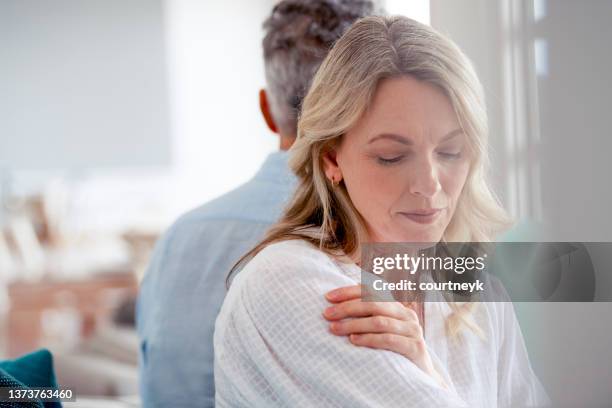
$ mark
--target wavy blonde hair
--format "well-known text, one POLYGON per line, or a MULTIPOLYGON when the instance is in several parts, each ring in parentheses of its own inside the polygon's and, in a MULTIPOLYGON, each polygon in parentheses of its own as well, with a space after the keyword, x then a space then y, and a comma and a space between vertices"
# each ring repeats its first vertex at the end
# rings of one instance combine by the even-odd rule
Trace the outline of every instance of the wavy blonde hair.
MULTIPOLYGON (((291 239, 304 239, 316 245, 322 250, 333 256, 344 254, 353 259, 359 256, 362 242, 366 240, 364 221, 353 204, 343 184, 334 187, 324 174, 322 155, 339 141, 346 132, 353 127, 368 107, 379 82, 386 78, 410 76, 440 88, 450 100, 461 127, 467 136, 471 160, 468 175, 454 214, 442 237, 445 242, 487 242, 493 240, 496 234, 510 225, 511 221, 488 185, 485 177, 488 164, 488 137, 487 118, 482 88, 471 62, 453 42, 430 27, 403 16, 373 16, 360 19, 336 42, 314 77, 310 90, 304 100, 298 124, 298 136, 291 149, 290 166, 299 181, 295 194, 278 222, 271 227, 262 241, 240 259, 232 269, 232 273, 271 243, 291 239)), ((464 324, 482 337, 483 333, 471 316, 477 302, 457 303, 448 303, 453 311, 446 321, 447 334, 455 336, 464 324)))

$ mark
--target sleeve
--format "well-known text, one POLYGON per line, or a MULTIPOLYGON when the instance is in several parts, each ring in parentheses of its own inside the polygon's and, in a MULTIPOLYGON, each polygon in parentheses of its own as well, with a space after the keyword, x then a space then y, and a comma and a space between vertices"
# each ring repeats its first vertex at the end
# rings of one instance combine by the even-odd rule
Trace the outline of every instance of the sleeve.
POLYGON ((216 301, 220 306, 224 290, 214 290, 201 284, 205 276, 198 257, 194 257, 198 250, 204 253, 210 253, 202 242, 201 236, 187 230, 183 222, 176 222, 157 243, 139 289, 136 312, 139 341, 139 391, 144 407, 178 407, 197 406, 214 407, 213 368, 213 349, 206 340, 212 336, 212 328, 208 325, 215 320, 211 315, 216 301), (203 305, 208 306, 210 310, 205 309, 203 305))
MULTIPOLYGON (((171 404, 175 406, 187 406, 189 402, 186 397, 189 390, 186 386, 187 381, 179 381, 178 378, 185 378, 175 372, 181 367, 173 363, 173 359, 178 360, 180 351, 175 345, 174 337, 162 335, 168 330, 168 320, 166 316, 171 305, 163 301, 165 295, 161 290, 164 286, 166 276, 170 275, 168 268, 168 254, 172 248, 175 237, 177 226, 173 225, 157 242, 150 261, 140 285, 136 307, 136 323, 139 339, 139 391, 144 406, 151 407, 159 407, 171 404)), ((205 401, 202 393, 195 394, 191 394, 197 403, 203 406, 205 402, 212 406, 213 401, 205 401)), ((181 317, 176 315, 175 320, 181 317)))
POLYGON ((508 302, 498 302, 497 306, 501 308, 500 315, 500 341, 498 367, 497 373, 498 379, 498 407, 551 407, 551 402, 544 388, 531 367, 527 350, 512 302, 510 302, 507 293, 501 288, 508 302))
POLYGON ((251 378, 238 378, 249 370, 236 370, 231 377, 234 384, 242 384, 241 397, 250 402, 261 401, 267 405, 296 406, 407 407, 461 407, 466 405, 455 392, 442 387, 407 358, 390 351, 359 347, 351 344, 346 336, 337 336, 329 332, 327 322, 321 314, 329 304, 323 296, 328 290, 357 283, 340 272, 339 268, 325 255, 313 248, 309 253, 291 257, 261 256, 244 283, 240 304, 244 318, 240 324, 240 335, 249 337, 249 345, 242 350, 248 355, 240 357, 252 361, 255 368, 251 378), (253 389, 245 384, 258 384, 253 389))

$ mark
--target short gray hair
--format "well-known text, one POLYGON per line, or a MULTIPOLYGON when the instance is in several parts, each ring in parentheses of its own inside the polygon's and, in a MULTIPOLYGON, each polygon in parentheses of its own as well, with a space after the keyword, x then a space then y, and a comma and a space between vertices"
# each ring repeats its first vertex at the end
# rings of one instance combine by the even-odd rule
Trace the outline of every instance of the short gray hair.
POLYGON ((378 6, 376 1, 360 0, 283 0, 277 4, 263 26, 266 33, 263 42, 265 70, 270 106, 274 120, 282 134, 296 135, 298 115, 302 101, 308 90, 312 78, 334 43, 359 18, 374 14, 382 14, 383 10, 378 6))

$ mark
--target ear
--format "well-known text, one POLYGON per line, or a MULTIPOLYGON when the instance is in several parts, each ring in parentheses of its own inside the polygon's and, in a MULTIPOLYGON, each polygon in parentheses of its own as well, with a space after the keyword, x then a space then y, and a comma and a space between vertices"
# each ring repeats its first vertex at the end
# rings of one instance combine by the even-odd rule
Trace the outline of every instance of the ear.
POLYGON ((259 103, 261 112, 268 127, 271 131, 275 133, 279 133, 277 126, 272 116, 270 107, 265 89, 260 89, 259 94, 259 103))
POLYGON ((337 160, 337 152, 335 148, 331 147, 324 152, 322 156, 323 165, 323 169, 326 176, 330 182, 334 180, 338 183, 342 180, 342 173, 337 160))

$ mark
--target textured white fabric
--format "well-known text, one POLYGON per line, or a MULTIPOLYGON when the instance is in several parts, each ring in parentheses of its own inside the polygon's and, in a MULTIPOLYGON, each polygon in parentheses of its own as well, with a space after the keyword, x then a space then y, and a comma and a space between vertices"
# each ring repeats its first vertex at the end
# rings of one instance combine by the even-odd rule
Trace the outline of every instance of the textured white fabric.
POLYGON ((474 319, 487 335, 486 342, 468 330, 454 340, 446 339, 443 322, 450 311, 448 304, 441 302, 425 303, 425 339, 434 363, 452 389, 443 388, 407 358, 394 352, 355 346, 344 336, 337 336, 329 332, 329 325, 321 313, 330 304, 323 295, 330 290, 360 282, 360 270, 357 265, 341 263, 303 240, 293 240, 269 245, 247 264, 234 280, 216 322, 214 338, 216 403, 218 407, 480 407, 499 407, 543 406, 548 403, 548 397, 531 369, 523 340, 511 303, 481 303, 474 314, 474 319))

